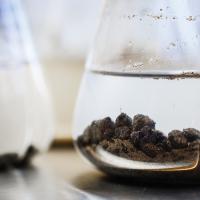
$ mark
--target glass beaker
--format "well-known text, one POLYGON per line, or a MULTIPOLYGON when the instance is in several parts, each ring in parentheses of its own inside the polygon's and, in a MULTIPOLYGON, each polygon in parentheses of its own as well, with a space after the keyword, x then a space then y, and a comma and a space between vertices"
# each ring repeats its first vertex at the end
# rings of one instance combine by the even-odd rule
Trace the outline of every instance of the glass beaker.
POLYGON ((200 9, 198 0, 179 0, 175 1, 155 0, 151 1, 137 0, 111 0, 105 2, 102 18, 94 44, 86 66, 75 113, 74 134, 75 143, 84 156, 101 170, 110 174, 125 176, 144 177, 156 177, 156 180, 163 180, 176 179, 176 181, 187 178, 193 180, 199 178, 199 165, 200 113, 198 109, 200 105, 200 96, 198 92, 200 88, 200 57, 198 56, 200 48, 200 9))
POLYGON ((0 84, 1 88, 0 93, 0 135, 1 139, 0 146, 0 168, 20 164, 21 160, 28 161, 28 157, 33 153, 33 149, 41 150, 45 150, 52 139, 53 128, 52 127, 52 116, 49 96, 43 78, 42 73, 33 49, 29 31, 26 23, 26 19, 20 1, 16 0, 1 0, 0 3, 0 84))

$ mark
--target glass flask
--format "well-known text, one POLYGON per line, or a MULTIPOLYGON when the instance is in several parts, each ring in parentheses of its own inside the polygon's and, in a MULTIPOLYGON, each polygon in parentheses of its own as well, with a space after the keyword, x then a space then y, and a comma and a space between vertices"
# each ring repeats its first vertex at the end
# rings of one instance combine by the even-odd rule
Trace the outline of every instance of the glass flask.
POLYGON ((33 153, 33 150, 44 151, 48 146, 51 141, 53 136, 52 115, 50 99, 45 84, 39 64, 35 55, 25 17, 20 1, 16 0, 1 0, 0 3, 0 88, 1 86, 0 95, 0 136, 1 140, 0 145, 0 168, 17 163, 22 160, 27 161, 29 156, 33 153))
POLYGON ((82 82, 75 112, 74 129, 74 138, 76 145, 82 154, 99 169, 109 174, 127 177, 144 178, 145 181, 167 181, 172 179, 177 181, 188 180, 198 180, 200 176, 199 162, 200 116, 199 108, 200 104, 200 72, 200 58, 199 54, 200 48, 200 9, 198 0, 179 0, 175 1, 155 0, 151 1, 139 0, 111 0, 105 2, 101 20, 94 44, 88 59, 82 82))

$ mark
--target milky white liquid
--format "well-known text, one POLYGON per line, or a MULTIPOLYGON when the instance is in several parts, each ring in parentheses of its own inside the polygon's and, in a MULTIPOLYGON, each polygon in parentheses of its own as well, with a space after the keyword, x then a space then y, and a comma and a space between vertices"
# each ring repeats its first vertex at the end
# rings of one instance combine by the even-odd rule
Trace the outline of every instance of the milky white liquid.
POLYGON ((90 72, 86 72, 83 79, 77 104, 75 115, 74 132, 76 136, 82 134, 84 129, 94 120, 100 119, 109 116, 114 120, 121 112, 125 112, 132 117, 137 114, 142 114, 147 115, 156 122, 156 128, 162 131, 167 135, 172 130, 192 127, 200 130, 200 79, 190 78, 174 80, 164 79, 156 79, 149 77, 144 78, 136 77, 117 76, 97 74, 90 72))
POLYGON ((43 85, 35 79, 32 71, 30 66, 23 66, 21 67, 4 67, 0 68, 0 135, 0 155, 8 153, 16 153, 20 155, 23 155, 29 146, 33 145, 40 150, 42 150, 46 148, 52 138, 51 119, 51 115, 49 102, 42 89, 43 85))
POLYGON ((1 138, 0 143, 0 154, 9 153, 17 153, 22 154, 30 143, 32 135, 31 130, 28 125, 28 119, 29 113, 27 108, 28 106, 28 89, 26 84, 25 68, 17 69, 11 69, 7 70, 6 68, 0 68, 0 88, 1 86, 0 95, 0 134, 1 138))

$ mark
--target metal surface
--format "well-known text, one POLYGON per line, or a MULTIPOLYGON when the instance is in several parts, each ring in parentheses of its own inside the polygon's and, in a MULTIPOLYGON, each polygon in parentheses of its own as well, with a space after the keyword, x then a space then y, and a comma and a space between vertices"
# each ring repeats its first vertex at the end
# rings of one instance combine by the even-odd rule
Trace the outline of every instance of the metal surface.
POLYGON ((83 162, 73 149, 64 149, 62 150, 53 150, 45 155, 40 155, 35 158, 33 168, 20 171, 16 170, 0 174, 0 200, 38 200, 42 199, 55 200, 85 200, 90 199, 94 200, 107 199, 118 199, 155 200, 165 199, 170 200, 172 199, 177 200, 182 199, 199 200, 200 194, 200 185, 187 185, 183 186, 177 185, 144 185, 133 180, 126 181, 119 179, 112 179, 102 174, 86 163, 83 162))

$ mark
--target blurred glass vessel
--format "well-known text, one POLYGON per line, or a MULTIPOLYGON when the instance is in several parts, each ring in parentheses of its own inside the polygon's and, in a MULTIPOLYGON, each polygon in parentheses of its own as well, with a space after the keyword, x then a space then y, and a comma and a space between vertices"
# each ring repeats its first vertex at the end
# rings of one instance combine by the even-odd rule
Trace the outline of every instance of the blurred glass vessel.
POLYGON ((75 113, 74 134, 74 139, 79 149, 92 163, 105 172, 115 175, 141 177, 148 177, 150 181, 155 177, 159 180, 192 180, 199 179, 199 152, 200 126, 199 122, 200 114, 198 110, 200 106, 200 78, 200 57, 198 56, 200 48, 200 32, 199 28, 200 18, 200 9, 198 0, 183 0, 174 1, 154 0, 149 2, 142 0, 112 0, 105 2, 102 18, 93 48, 89 57, 82 83, 75 113))
POLYGON ((0 3, 0 88, 1 86, 0 95, 0 135, 1 139, 0 146, 0 156, 15 155, 14 157, 22 158, 25 154, 28 148, 31 146, 40 151, 44 151, 48 146, 52 139, 53 135, 52 115, 50 99, 45 85, 40 67, 34 52, 30 35, 26 22, 26 18, 23 12, 20 1, 12 0, 2 0, 0 3))

